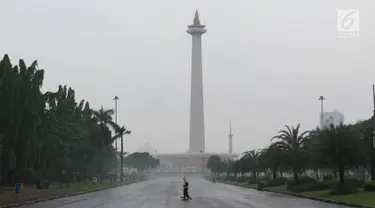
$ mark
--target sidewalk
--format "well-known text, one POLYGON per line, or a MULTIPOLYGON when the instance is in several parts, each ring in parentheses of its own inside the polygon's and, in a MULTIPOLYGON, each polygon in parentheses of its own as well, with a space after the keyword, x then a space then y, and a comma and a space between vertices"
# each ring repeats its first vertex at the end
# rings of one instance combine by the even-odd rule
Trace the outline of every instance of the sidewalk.
POLYGON ((60 187, 60 185, 50 185, 49 189, 36 189, 36 185, 25 185, 22 190, 20 194, 17 194, 17 198, 13 187, 8 187, 0 186, 0 208, 6 205, 15 204, 21 204, 33 201, 46 199, 54 197, 62 197, 71 195, 76 194, 90 192, 103 189, 111 188, 119 186, 137 182, 138 181, 125 181, 124 183, 116 182, 111 183, 109 182, 105 182, 101 184, 95 185, 88 184, 88 185, 81 184, 75 183, 77 184, 72 184, 68 187, 60 187))
POLYGON ((50 189, 36 189, 36 185, 25 185, 22 190, 20 194, 17 195, 17 199, 14 189, 14 187, 7 187, 1 186, 0 189, 0 206, 3 205, 16 203, 20 203, 41 198, 43 198, 55 196, 67 194, 74 192, 75 191, 70 190, 67 188, 62 188, 61 189, 59 185, 54 185, 50 187, 48 188, 50 189))

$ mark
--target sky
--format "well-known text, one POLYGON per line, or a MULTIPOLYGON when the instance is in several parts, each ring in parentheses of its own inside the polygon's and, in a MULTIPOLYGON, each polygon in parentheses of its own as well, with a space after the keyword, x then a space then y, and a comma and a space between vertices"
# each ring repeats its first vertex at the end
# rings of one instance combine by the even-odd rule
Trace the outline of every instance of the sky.
POLYGON ((325 96, 324 108, 327 112, 336 109, 344 113, 346 124, 371 117, 372 111, 372 85, 375 81, 375 0, 282 0, 178 0, 140 0, 136 1, 122 0, 66 0, 62 1, 42 0, 0 0, 0 55, 8 54, 15 65, 21 57, 29 64, 38 59, 39 67, 46 70, 43 91, 55 91, 60 84, 75 88, 77 100, 86 99, 93 108, 114 108, 113 96, 118 96, 118 122, 132 130, 132 134, 124 138, 124 151, 135 151, 146 141, 160 152, 185 152, 188 148, 189 128, 191 47, 191 36, 186 33, 187 25, 192 24, 195 10, 199 10, 201 23, 206 25, 207 33, 202 36, 203 72, 206 142, 206 152, 227 152, 229 124, 231 119, 234 133, 233 150, 238 153, 255 148, 262 148, 269 144, 272 137, 286 125, 301 125, 301 130, 309 130, 319 125, 320 95, 325 96), (359 9, 360 38, 338 38, 337 23, 337 9, 359 9))

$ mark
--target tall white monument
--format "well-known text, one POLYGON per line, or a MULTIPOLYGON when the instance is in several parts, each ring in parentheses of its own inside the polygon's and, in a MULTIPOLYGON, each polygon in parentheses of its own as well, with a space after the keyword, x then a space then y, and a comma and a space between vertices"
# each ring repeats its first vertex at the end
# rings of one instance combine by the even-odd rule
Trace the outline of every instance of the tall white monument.
POLYGON ((193 24, 188 26, 187 33, 192 36, 192 46, 191 69, 191 95, 190 118, 190 145, 189 152, 194 153, 205 152, 205 140, 204 117, 203 87, 202 68, 202 55, 201 36, 206 32, 205 25, 201 25, 198 13, 196 10, 194 19, 193 24))
POLYGON ((233 145, 232 141, 233 143, 232 138, 233 140, 233 136, 231 122, 230 120, 229 129, 230 127, 229 132, 229 136, 228 134, 229 140, 229 154, 232 154, 233 152, 233 146, 231 145, 233 145))

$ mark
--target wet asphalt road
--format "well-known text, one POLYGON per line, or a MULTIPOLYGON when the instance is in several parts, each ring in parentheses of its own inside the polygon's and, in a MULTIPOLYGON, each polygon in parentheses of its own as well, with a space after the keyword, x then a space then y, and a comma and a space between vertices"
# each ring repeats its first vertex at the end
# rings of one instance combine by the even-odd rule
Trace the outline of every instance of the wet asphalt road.
POLYGON ((344 206, 333 205, 300 198, 266 192, 259 192, 255 190, 218 183, 214 184, 203 179, 190 179, 191 188, 190 193, 193 199, 192 201, 180 201, 182 183, 180 178, 161 178, 153 180, 97 192, 77 196, 62 198, 56 200, 22 206, 22 208, 116 208, 303 208, 344 208, 344 206))

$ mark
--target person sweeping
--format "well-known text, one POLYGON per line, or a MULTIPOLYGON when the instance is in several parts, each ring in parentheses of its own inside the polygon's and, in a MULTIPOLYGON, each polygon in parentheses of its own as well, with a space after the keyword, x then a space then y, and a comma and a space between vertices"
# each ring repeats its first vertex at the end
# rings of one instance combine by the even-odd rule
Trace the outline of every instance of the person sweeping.
POLYGON ((182 179, 184 180, 183 187, 183 198, 186 200, 190 200, 188 199, 192 200, 192 199, 189 195, 188 191, 189 187, 189 184, 187 180, 186 176, 182 179))

